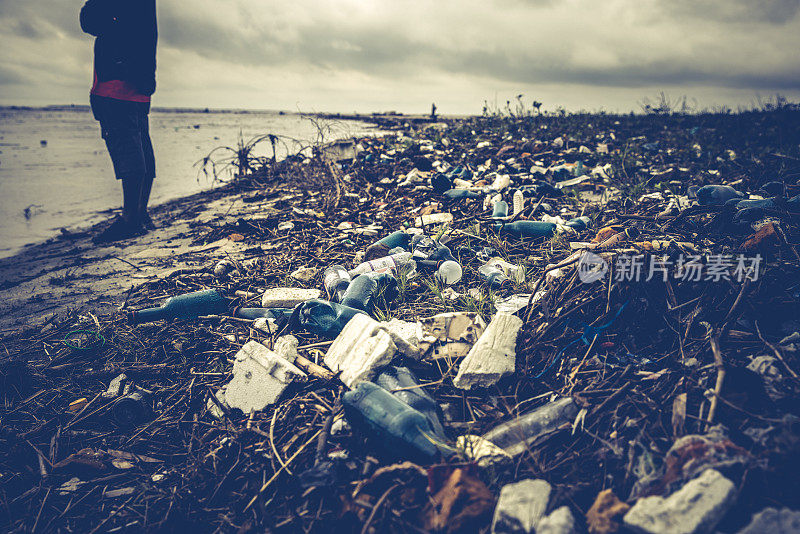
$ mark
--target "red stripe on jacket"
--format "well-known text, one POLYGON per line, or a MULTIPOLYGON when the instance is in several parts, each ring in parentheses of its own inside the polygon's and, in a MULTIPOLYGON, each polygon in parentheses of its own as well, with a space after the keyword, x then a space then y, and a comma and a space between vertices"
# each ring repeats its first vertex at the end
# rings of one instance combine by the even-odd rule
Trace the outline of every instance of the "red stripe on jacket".
POLYGON ((148 103, 151 101, 151 96, 140 94, 132 84, 123 80, 111 80, 100 82, 95 71, 93 85, 90 91, 92 95, 126 101, 148 103))

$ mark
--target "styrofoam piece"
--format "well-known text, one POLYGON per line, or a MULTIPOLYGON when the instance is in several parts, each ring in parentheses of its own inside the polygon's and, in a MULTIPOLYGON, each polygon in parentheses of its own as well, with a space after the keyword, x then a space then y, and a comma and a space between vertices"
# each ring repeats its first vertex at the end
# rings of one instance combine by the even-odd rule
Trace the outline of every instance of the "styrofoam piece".
POLYGON ((424 335, 419 345, 421 353, 432 359, 449 358, 458 358, 466 356, 474 344, 480 337, 486 328, 486 323, 478 313, 472 312, 451 312, 436 315, 421 320, 424 335))
POLYGON ((433 214, 423 215, 415 219, 415 226, 419 227, 431 225, 452 223, 454 219, 452 213, 435 213, 433 214))
POLYGON ((267 308, 293 308, 298 304, 313 299, 320 298, 322 293, 319 289, 290 288, 282 287, 267 289, 262 296, 262 307, 267 308))
POLYGON ((249 341, 236 354, 233 369, 233 379, 226 385, 224 398, 226 404, 231 408, 237 408, 246 413, 263 410, 267 406, 275 403, 288 385, 294 381, 305 380, 307 376, 304 372, 282 357, 256 341, 249 341))
POLYGON ((279 337, 275 342, 274 352, 291 363, 293 363, 299 355, 297 349, 299 345, 298 339, 292 335, 287 335, 279 337))
POLYGON ((470 389, 475 386, 482 387, 487 387, 495 384, 503 377, 515 372, 516 346, 517 335, 523 323, 519 317, 503 312, 498 312, 484 332, 461 363, 459 367, 459 371, 453 382, 455 386, 461 389, 470 389))
POLYGON ((334 373, 341 372, 339 378, 346 386, 352 389, 360 382, 371 380, 375 375, 378 369, 391 363, 397 348, 386 328, 366 314, 356 314, 347 324, 329 348, 324 358, 324 362, 334 373))
POLYGON ((413 322, 403 321, 397 318, 393 318, 387 322, 379 324, 385 328, 392 338, 398 350, 407 357, 420 360, 421 356, 419 346, 424 334, 421 322, 413 322))

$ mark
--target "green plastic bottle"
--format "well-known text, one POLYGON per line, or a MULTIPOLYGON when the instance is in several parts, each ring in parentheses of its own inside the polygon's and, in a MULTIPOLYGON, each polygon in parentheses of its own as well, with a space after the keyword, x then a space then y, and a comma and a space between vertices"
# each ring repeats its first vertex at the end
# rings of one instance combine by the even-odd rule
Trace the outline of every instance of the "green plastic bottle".
POLYGON ((517 237, 548 238, 554 235, 556 227, 555 223, 539 221, 530 221, 524 220, 506 224, 496 224, 495 228, 498 233, 506 233, 517 237))
POLYGON ((192 319, 201 316, 227 313, 229 306, 229 302, 219 290, 209 289, 171 297, 164 302, 160 307, 146 309, 129 312, 128 316, 129 322, 133 325, 160 320, 185 319, 192 319))
POLYGON ((330 338, 336 337, 353 316, 364 311, 339 304, 320 299, 311 299, 296 306, 292 314, 291 323, 292 330, 304 329, 320 336, 330 338))
POLYGON ((397 230, 379 240, 366 248, 364 257, 366 262, 374 259, 381 258, 388 255, 388 251, 397 247, 407 247, 411 239, 411 235, 402 230, 397 230))
POLYGON ((435 463, 446 449, 440 445, 442 439, 437 436, 426 416, 379 386, 371 382, 361 382, 351 391, 344 394, 343 403, 348 421, 373 439, 377 447, 395 459, 406 459, 419 463, 426 464, 435 463))

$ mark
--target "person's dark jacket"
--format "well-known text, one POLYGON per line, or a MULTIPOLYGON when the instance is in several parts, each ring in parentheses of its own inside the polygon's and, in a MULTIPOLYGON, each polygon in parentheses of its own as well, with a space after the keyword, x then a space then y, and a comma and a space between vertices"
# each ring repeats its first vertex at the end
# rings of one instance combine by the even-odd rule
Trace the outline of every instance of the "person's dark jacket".
POLYGON ((98 81, 121 80, 129 82, 143 95, 151 95, 155 92, 156 49, 157 37, 156 0, 88 0, 80 11, 80 22, 82 30, 96 37, 94 48, 95 62, 94 66, 98 81))

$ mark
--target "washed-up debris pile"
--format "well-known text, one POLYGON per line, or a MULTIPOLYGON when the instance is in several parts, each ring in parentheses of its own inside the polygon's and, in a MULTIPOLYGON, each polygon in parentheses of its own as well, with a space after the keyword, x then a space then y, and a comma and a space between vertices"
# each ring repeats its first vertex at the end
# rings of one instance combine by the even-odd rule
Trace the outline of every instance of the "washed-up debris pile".
POLYGON ((385 136, 357 140, 345 160, 294 157, 267 171, 241 180, 241 199, 264 206, 259 216, 219 225, 197 222, 194 244, 245 243, 226 260, 209 262, 197 251, 195 268, 181 268, 133 289, 118 315, 77 314, 3 340, 0 425, 0 523, 8 530, 128 530, 277 531, 609 533, 614 532, 797 532, 800 525, 800 426, 798 396, 800 364, 800 129, 800 112, 789 109, 731 115, 492 117, 417 125, 385 136))

